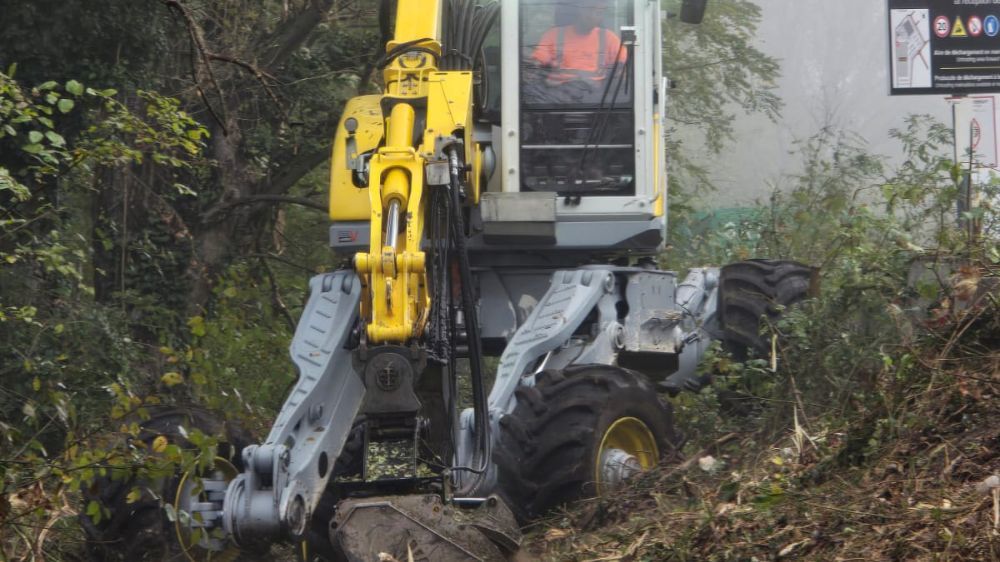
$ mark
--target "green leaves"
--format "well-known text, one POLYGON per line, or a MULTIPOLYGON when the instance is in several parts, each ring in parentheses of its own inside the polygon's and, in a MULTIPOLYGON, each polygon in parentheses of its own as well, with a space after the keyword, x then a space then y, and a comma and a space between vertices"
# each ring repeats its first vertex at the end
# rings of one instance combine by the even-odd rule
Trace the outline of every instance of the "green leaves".
POLYGON ((173 186, 178 195, 187 196, 195 196, 198 194, 193 189, 186 185, 181 183, 174 183, 173 186))
POLYGON ((84 92, 84 88, 82 84, 75 80, 69 80, 65 86, 67 91, 72 94, 76 96, 82 96, 84 92))
POLYGON ((44 137, 53 145, 59 147, 64 147, 66 143, 65 139, 59 134, 54 131, 46 131, 44 137))
POLYGON ((179 373, 175 371, 171 371, 164 374, 161 378, 161 382, 168 387, 172 387, 184 383, 184 377, 179 373))
POLYGON ((196 337, 202 337, 206 335, 205 322, 204 317, 200 316, 194 316, 190 318, 187 323, 191 333, 196 337))
POLYGON ((158 453, 165 453, 169 444, 169 440, 164 435, 158 435, 153 441, 151 448, 153 452, 158 453))
POLYGON ((663 60, 667 73, 678 85, 667 101, 667 118, 674 122, 690 123, 703 134, 711 151, 718 153, 733 139, 732 121, 735 109, 761 114, 773 119, 778 117, 782 103, 775 91, 780 69, 778 61, 760 50, 753 41, 762 18, 761 8, 749 0, 713 0, 704 23, 696 26, 685 24, 676 18, 668 19, 664 26, 663 60))
MULTIPOLYGON (((185 183, 201 181, 202 153, 209 132, 174 99, 147 90, 130 96, 129 106, 116 100, 117 90, 90 87, 77 80, 44 82, 34 86, 20 84, 7 74, 0 73, 0 177, 0 220, 0 395, 24 397, 0 408, 0 497, 5 499, 44 484, 37 501, 19 509, 25 528, 44 528, 58 509, 70 502, 93 521, 106 521, 110 515, 103 503, 66 495, 89 489, 96 478, 122 479, 125 474, 152 482, 201 462, 216 442, 210 437, 199 438, 199 452, 188 451, 172 432, 158 441, 142 441, 138 424, 154 405, 204 392, 207 376, 190 368, 191 352, 177 332, 177 311, 150 299, 150 291, 132 279, 164 284, 170 268, 184 267, 184 256, 172 248, 167 229, 137 228, 126 237, 116 212, 95 200, 95 186, 105 191, 107 175, 136 170, 135 163, 158 177, 152 196, 163 202, 147 225, 175 218, 156 215, 176 198, 196 195, 185 183), (158 378, 145 360, 146 346, 130 339, 129 322, 151 320, 148 334, 161 334, 168 321, 173 332, 163 341, 182 350, 158 378), (93 260, 93 253, 114 252, 123 240, 129 245, 123 274, 93 260), (125 287, 113 280, 101 296, 91 280, 124 276, 125 287), (162 395, 140 395, 132 388, 141 378, 144 388, 175 389, 162 395), (129 320, 126 309, 138 315, 129 320), (91 224, 91 208, 98 220, 91 224)), ((129 502, 142 501, 144 490, 124 488, 129 502)), ((191 324, 192 336, 206 333, 204 318, 191 324)))
POLYGON ((87 505, 85 512, 94 524, 99 524, 103 517, 104 511, 100 503, 95 500, 90 500, 87 505))
MULTIPOLYGON (((201 157, 208 131, 196 120, 180 109, 180 101, 149 91, 140 90, 135 93, 146 104, 142 113, 135 113, 114 98, 117 92, 113 89, 101 90, 85 88, 85 96, 101 101, 104 111, 101 120, 93 124, 76 142, 76 152, 87 155, 98 165, 116 167, 131 163, 142 163, 149 160, 159 166, 180 170, 186 170, 203 164, 201 157)), ((192 189, 177 192, 182 195, 194 194, 192 189)))
POLYGON ((137 487, 133 487, 129 492, 126 497, 126 504, 132 504, 137 503, 142 497, 142 491, 137 487))

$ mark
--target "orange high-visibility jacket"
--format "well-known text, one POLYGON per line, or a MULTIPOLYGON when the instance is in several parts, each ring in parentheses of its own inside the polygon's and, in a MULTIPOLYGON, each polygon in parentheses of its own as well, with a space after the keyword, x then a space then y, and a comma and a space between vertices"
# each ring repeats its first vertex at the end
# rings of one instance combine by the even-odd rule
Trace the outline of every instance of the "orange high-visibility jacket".
POLYGON ((564 72, 553 78, 568 80, 575 78, 583 78, 593 80, 603 80, 617 55, 620 62, 626 62, 627 52, 620 48, 621 42, 619 38, 613 31, 603 28, 595 28, 586 34, 580 34, 573 25, 550 28, 542 37, 532 55, 533 59, 543 66, 553 67, 564 72))

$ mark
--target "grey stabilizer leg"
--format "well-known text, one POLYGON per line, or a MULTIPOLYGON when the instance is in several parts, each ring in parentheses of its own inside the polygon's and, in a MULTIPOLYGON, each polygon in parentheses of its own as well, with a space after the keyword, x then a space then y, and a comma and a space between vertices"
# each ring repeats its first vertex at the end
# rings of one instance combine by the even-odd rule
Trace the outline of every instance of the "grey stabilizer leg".
MULTIPOLYGON (((515 402, 514 390, 521 384, 533 384, 533 378, 529 372, 545 355, 558 350, 572 335, 603 296, 612 292, 615 286, 613 272, 606 269, 581 270, 560 271, 554 273, 548 290, 525 321, 517 330, 501 357, 495 382, 488 399, 492 435, 498 435, 497 423, 501 417, 513 409, 515 402)), ((474 421, 472 409, 462 411, 456 454, 459 465, 471 466, 474 421)), ((487 495, 496 485, 496 467, 491 462, 477 492, 487 495)), ((459 483, 468 475, 458 470, 455 477, 459 483)))
POLYGON ((332 468, 344 445, 365 394, 362 379, 352 366, 351 353, 345 346, 356 323, 362 285, 353 271, 340 271, 314 277, 310 282, 311 294, 297 328, 290 349, 291 357, 299 372, 299 379, 283 406, 266 441, 244 449, 245 472, 229 484, 222 513, 224 529, 238 545, 244 546, 270 542, 282 536, 297 538, 302 535, 332 472, 332 468))

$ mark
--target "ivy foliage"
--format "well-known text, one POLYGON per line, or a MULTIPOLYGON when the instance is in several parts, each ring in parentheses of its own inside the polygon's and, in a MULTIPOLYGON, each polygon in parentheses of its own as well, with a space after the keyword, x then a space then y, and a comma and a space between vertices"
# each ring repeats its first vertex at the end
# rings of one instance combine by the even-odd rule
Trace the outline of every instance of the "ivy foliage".
MULTIPOLYGON (((187 452, 171 436, 151 440, 141 429, 152 410, 168 404, 204 403, 266 424, 294 376, 287 358, 287 343, 311 273, 331 267, 324 244, 326 221, 312 210, 252 202, 254 196, 319 199, 325 188, 330 137, 345 98, 359 91, 364 70, 376 54, 369 10, 363 3, 312 0, 139 2, 107 0, 72 5, 44 0, 7 3, 0 25, 0 145, 0 529, 0 560, 79 548, 78 536, 59 542, 51 537, 75 533, 71 515, 79 512, 95 522, 107 517, 106 506, 81 500, 80 492, 101 479, 152 481, 212 458, 216 440, 187 429, 187 452)), ((129 498, 146 500, 150 490, 130 490, 129 498)))
MULTIPOLYGON (((97 179, 99 170, 133 165, 147 160, 168 172, 198 165, 207 131, 173 100, 151 91, 139 92, 145 107, 137 114, 116 100, 114 90, 96 90, 76 80, 25 86, 14 80, 14 68, 0 75, 0 234, 0 374, 0 526, 5 529, 0 547, 6 559, 49 550, 43 538, 54 529, 73 533, 76 491, 89 487, 95 479, 128 474, 152 480, 174 472, 180 466, 189 468, 212 461, 215 438, 195 434, 189 441, 196 449, 183 453, 176 443, 140 441, 140 421, 149 414, 147 408, 171 399, 169 376, 159 388, 144 387, 142 378, 134 376, 133 368, 146 362, 148 350, 131 338, 125 310, 95 302, 90 278, 91 246, 83 241, 74 205, 97 179), (84 125, 71 134, 76 123, 84 125)), ((97 504, 82 506, 81 510, 96 520, 107 516, 97 504)), ((184 194, 180 186, 166 197, 184 194)))

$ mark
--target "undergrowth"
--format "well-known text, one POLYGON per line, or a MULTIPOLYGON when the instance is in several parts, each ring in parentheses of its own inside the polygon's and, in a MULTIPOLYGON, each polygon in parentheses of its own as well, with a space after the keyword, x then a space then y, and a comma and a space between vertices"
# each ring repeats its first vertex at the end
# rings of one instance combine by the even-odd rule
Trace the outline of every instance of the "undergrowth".
POLYGON ((738 362, 717 349, 703 367, 716 381, 710 390, 674 400, 679 425, 690 437, 683 462, 652 471, 608 498, 583 501, 537 526, 526 549, 527 560, 1000 560, 1000 490, 990 478, 1000 473, 1000 291, 994 186, 981 186, 982 200, 975 209, 956 215, 956 202, 962 195, 961 173, 943 154, 951 136, 945 128, 915 116, 893 135, 902 142, 908 158, 899 169, 889 170, 850 136, 824 131, 798 147, 804 165, 789 191, 777 193, 734 225, 699 234, 692 228, 688 245, 678 246, 665 260, 676 268, 762 256, 794 259, 821 268, 821 295, 787 312, 781 322, 766 329, 775 337, 775 355, 738 362))

